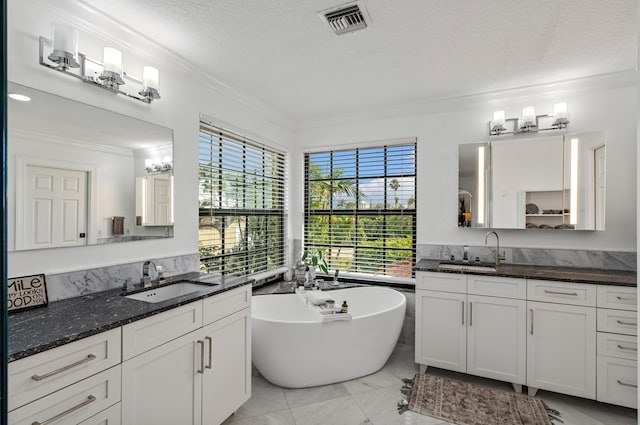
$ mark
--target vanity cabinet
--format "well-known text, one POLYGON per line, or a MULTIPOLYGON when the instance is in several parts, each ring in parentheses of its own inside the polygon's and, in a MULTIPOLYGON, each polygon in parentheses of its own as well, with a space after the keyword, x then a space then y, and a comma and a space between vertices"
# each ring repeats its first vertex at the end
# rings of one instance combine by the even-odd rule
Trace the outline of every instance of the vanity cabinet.
MULTIPOLYGON (((8 364, 9 424, 16 425, 21 424, 44 423, 56 417, 62 423, 80 423, 115 405, 119 406, 120 394, 121 332, 118 328, 12 362, 8 364)), ((119 419, 108 423, 119 424, 119 419)))
POLYGON ((633 408, 637 408, 637 320, 636 316, 637 304, 637 289, 632 287, 605 286, 601 284, 598 288, 597 297, 597 400, 633 408))
POLYGON ((123 352, 132 356, 123 363, 123 388, 122 425, 135 425, 143 423, 163 423, 216 425, 221 423, 250 397, 251 385, 251 315, 250 311, 251 285, 247 285, 207 298, 131 324, 123 327, 123 352), (136 349, 126 346, 140 342, 140 338, 126 338, 127 335, 147 333, 146 342, 138 345, 147 349, 136 349))
POLYGON ((525 334, 526 314, 524 296, 526 283, 520 279, 441 273, 418 272, 416 292, 416 342, 415 361, 420 364, 423 372, 430 366, 511 382, 519 392, 526 379, 526 338, 525 334))

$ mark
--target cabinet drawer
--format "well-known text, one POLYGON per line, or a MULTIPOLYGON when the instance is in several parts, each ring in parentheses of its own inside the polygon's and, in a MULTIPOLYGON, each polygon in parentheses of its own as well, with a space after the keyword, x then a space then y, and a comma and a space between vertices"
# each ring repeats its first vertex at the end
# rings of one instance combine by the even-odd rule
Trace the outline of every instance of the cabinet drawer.
POLYGON ((527 280, 527 299, 530 300, 584 306, 596 307, 596 303, 597 285, 582 284, 578 283, 549 281, 537 280, 527 280))
POLYGON ((202 327, 202 302, 200 300, 126 325, 122 329, 122 350, 123 360, 129 359, 151 349, 190 332, 198 328, 202 327))
POLYGON ((637 321, 636 312, 620 310, 598 309, 597 312, 597 330, 600 332, 608 332, 627 335, 637 335, 637 321))
POLYGON ((8 409, 12 410, 56 391, 73 383, 120 363, 121 359, 121 332, 118 328, 86 338, 37 354, 12 362, 8 364, 8 409))
POLYGON ((513 278, 486 276, 467 275, 468 294, 491 296, 506 298, 520 299, 524 300, 526 297, 526 280, 513 278))
POLYGON ((251 305, 252 285, 245 285, 240 287, 203 299, 203 324, 206 325, 250 306, 251 305))
POLYGON ((633 336, 598 332, 597 337, 597 354, 600 356, 607 356, 635 360, 637 359, 637 337, 633 336))
POLYGON ((597 292, 597 307, 615 309, 630 310, 637 311, 637 289, 633 287, 609 286, 603 285, 598 285, 597 292))
POLYGON ((620 359, 602 356, 597 359, 597 400, 633 408, 637 408, 637 371, 636 362, 632 360, 620 359))
POLYGON ((467 276, 462 274, 448 273, 424 272, 418 272, 416 280, 416 289, 431 290, 458 293, 467 293, 467 276))
POLYGON ((9 425, 31 425, 35 423, 77 424, 95 415, 110 406, 119 402, 121 394, 121 368, 119 365, 74 384, 19 408, 9 412, 8 421, 9 425))
POLYGON ((121 405, 122 404, 118 403, 105 410, 78 424, 79 425, 121 425, 121 405))

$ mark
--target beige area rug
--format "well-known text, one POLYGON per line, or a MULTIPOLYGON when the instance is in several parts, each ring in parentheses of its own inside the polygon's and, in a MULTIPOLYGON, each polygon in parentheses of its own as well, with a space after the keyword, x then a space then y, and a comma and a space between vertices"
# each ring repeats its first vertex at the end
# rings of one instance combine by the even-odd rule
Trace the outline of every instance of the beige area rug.
POLYGON ((560 421, 558 412, 549 408, 539 399, 522 394, 492 389, 460 381, 424 374, 418 374, 411 380, 406 380, 402 392, 406 399, 398 403, 398 410, 402 414, 406 409, 422 414, 438 418, 442 420, 460 425, 553 425, 552 420, 560 421))

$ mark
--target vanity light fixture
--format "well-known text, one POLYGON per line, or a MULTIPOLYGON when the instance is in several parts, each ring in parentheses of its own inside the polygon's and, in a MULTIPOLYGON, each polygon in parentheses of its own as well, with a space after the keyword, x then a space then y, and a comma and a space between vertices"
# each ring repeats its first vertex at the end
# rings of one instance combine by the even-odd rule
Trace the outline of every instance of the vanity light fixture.
POLYGON ((79 79, 85 82, 134 99, 147 103, 160 98, 159 89, 159 69, 146 65, 141 79, 125 72, 123 68, 123 56, 121 51, 112 47, 105 47, 103 53, 103 62, 93 59, 82 53, 78 52, 78 31, 66 25, 56 23, 53 27, 53 41, 40 35, 39 42, 39 64, 48 68, 61 72, 79 79), (140 88, 123 91, 120 86, 126 85, 125 80, 140 88))
POLYGON ((124 85, 125 83, 122 78, 123 69, 122 58, 122 52, 112 47, 105 47, 103 57, 103 73, 98 77, 102 82, 105 87, 117 91, 120 85, 124 85))
POLYGON ((513 134, 529 133, 541 131, 558 130, 566 128, 569 122, 568 117, 568 110, 566 101, 554 105, 553 114, 548 114, 536 115, 534 106, 528 106, 523 108, 521 117, 517 118, 505 118, 505 114, 503 110, 494 111, 492 121, 489 122, 489 136, 495 136, 513 134))
POLYGON ((477 224, 484 224, 485 220, 485 153, 485 148, 485 146, 478 147, 478 171, 477 175, 478 183, 478 199, 477 224))
POLYGON ((577 225, 578 201, 578 166, 579 138, 572 138, 570 142, 571 143, 570 158, 570 199, 569 224, 573 225, 577 225))
POLYGON ((47 58, 51 61, 57 64, 56 68, 60 70, 65 71, 70 68, 78 68, 80 65, 77 60, 78 52, 78 34, 77 30, 63 23, 54 23, 52 26, 53 39, 52 44, 52 51, 47 58))

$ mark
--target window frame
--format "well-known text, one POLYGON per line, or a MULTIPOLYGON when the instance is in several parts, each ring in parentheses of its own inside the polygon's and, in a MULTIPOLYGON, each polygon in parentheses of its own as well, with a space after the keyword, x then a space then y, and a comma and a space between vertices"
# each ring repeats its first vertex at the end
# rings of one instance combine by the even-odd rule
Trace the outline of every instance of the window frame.
MULTIPOLYGON (((383 252, 383 259, 380 263, 384 268, 384 274, 340 270, 342 276, 374 282, 379 281, 394 281, 400 283, 415 282, 415 272, 412 268, 416 265, 417 231, 417 184, 417 139, 412 138, 392 142, 390 141, 362 146, 352 146, 336 149, 330 148, 304 152, 304 200, 303 239, 304 247, 309 247, 327 249, 347 247, 338 243, 310 243, 310 217, 329 217, 329 234, 332 235, 331 228, 331 217, 353 217, 355 229, 353 243, 348 246, 354 248, 354 269, 362 267, 355 261, 359 249, 371 249, 383 252), (366 246, 358 246, 358 234, 359 218, 364 217, 382 217, 385 224, 382 234, 387 235, 387 218, 393 216, 411 216, 411 235, 412 239, 411 248, 400 248, 387 246, 386 242, 382 247, 366 246), (334 208, 333 191, 330 198, 329 208, 321 209, 311 209, 310 186, 311 181, 328 181, 333 182, 339 180, 356 180, 357 187, 354 208, 334 208), (413 208, 393 208, 389 202, 389 179, 400 178, 413 178, 413 208), (404 147, 413 147, 414 162, 413 167, 413 174, 389 174, 387 166, 388 148, 404 147), (361 208, 360 189, 360 181, 372 179, 384 179, 384 208, 361 208), (384 149, 384 175, 372 175, 368 173, 364 176, 360 176, 360 152, 374 149, 384 149), (393 263, 386 264, 387 252, 394 250, 411 251, 411 276, 401 277, 386 274, 393 263), (333 158, 335 153, 355 151, 356 160, 355 176, 334 178, 333 173, 333 158), (328 179, 316 180, 310 180, 310 155, 328 154, 330 158, 329 175, 328 179)), ((331 258, 326 258, 330 269, 334 270, 331 263, 331 258)))
MULTIPOLYGON (((287 199, 286 195, 287 185, 287 154, 281 150, 244 136, 234 131, 201 119, 199 124, 198 157, 198 225, 199 233, 198 238, 200 270, 209 273, 217 273, 234 276, 258 276, 262 279, 285 271, 287 262, 287 199), (237 252, 228 252, 235 244, 227 247, 226 234, 227 224, 235 217, 244 219, 244 231, 247 235, 250 231, 250 222, 252 217, 259 217, 263 222, 262 229, 266 238, 264 245, 259 251, 263 254, 258 262, 252 262, 251 257, 256 255, 256 250, 250 250, 248 236, 241 239, 241 250, 237 252), (231 171, 223 165, 224 141, 241 147, 242 171, 236 171, 242 179, 240 183, 242 187, 240 206, 225 206, 224 192, 225 182, 224 173, 231 171), (211 218, 211 227, 215 227, 216 220, 220 220, 220 247, 215 254, 203 256, 203 248, 215 249, 215 244, 203 245, 201 233, 203 218, 211 218), (262 208, 247 207, 247 176, 253 176, 258 179, 262 179, 262 208), (206 192, 212 201, 209 206, 202 206, 203 182, 203 150, 210 152, 210 165, 206 172, 210 172, 210 188, 206 192), (257 151, 262 154, 262 176, 248 171, 247 153, 250 149, 254 155, 257 151), (265 155, 273 155, 275 164, 271 166, 275 176, 267 176, 264 172, 267 168, 265 155), (276 188, 275 198, 266 197, 268 187, 267 180, 276 188), (239 260, 241 266, 229 269, 227 262, 235 258, 239 260), (274 256, 268 239, 274 234, 277 240, 274 244, 276 250, 274 256), (270 221, 274 217, 278 226, 275 232, 269 231, 270 221), (265 207, 268 198, 276 205, 271 208, 265 207), (273 266, 269 268, 269 257, 276 260, 273 266), (257 264, 261 266, 261 270, 250 270, 257 264)), ((226 148, 231 151, 231 147, 226 148)))

